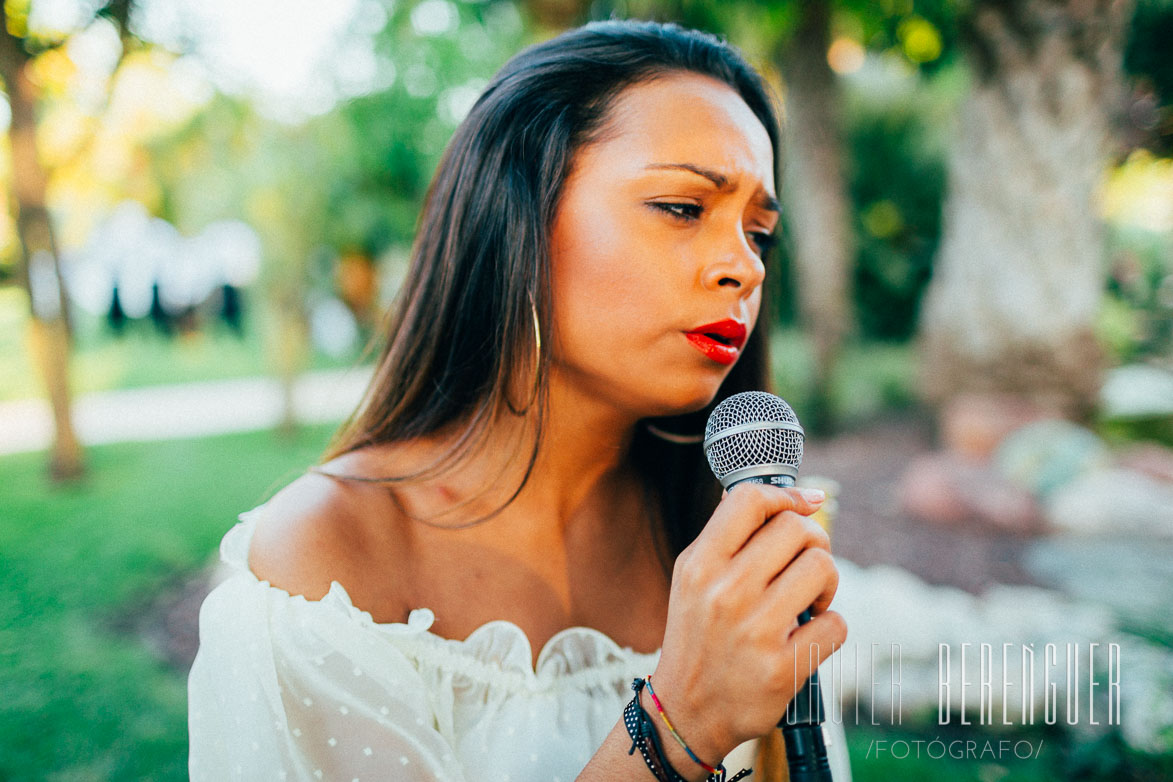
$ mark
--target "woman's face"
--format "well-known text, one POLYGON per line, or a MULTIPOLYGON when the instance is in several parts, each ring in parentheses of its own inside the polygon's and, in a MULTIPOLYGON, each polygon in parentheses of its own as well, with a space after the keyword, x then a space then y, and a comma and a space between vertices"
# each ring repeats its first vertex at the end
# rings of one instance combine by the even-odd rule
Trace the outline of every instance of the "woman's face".
POLYGON ((722 82, 699 74, 677 73, 628 88, 616 99, 601 139, 578 151, 551 229, 554 336, 552 380, 591 400, 609 404, 638 417, 676 414, 701 408, 712 400, 757 320, 764 272, 761 253, 778 220, 772 148, 766 130, 738 94, 722 82))

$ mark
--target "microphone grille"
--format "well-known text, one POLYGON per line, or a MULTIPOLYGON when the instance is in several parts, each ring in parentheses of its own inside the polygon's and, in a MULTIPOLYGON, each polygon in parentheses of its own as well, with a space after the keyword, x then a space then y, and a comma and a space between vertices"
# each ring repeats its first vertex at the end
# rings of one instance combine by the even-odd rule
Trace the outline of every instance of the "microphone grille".
POLYGON ((803 431, 793 410, 783 399, 765 392, 751 391, 736 394, 726 399, 717 406, 709 417, 705 432, 705 453, 711 468, 720 481, 734 471, 761 465, 784 465, 796 471, 801 464, 803 453, 803 431))

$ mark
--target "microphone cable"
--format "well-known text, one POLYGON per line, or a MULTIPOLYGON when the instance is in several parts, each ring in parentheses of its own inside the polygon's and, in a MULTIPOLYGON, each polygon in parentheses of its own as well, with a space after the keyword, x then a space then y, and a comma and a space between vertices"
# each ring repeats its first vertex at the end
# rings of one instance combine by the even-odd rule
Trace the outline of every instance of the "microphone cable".
MULTIPOLYGON (((787 707, 787 711, 778 725, 784 738, 790 782, 833 782, 823 730, 825 716, 818 672, 816 669, 787 707)), ((799 616, 799 623, 804 624, 811 619, 808 609, 799 616)))

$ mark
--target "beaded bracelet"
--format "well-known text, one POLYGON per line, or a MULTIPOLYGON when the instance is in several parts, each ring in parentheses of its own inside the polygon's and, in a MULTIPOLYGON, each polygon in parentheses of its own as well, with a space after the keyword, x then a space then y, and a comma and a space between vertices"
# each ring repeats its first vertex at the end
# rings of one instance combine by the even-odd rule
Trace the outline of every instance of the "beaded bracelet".
POLYGON ((648 691, 652 698, 661 717, 668 728, 669 732, 685 751, 692 760, 703 768, 710 775, 723 773, 723 765, 720 764, 722 772, 699 759, 671 724, 663 707, 653 689, 651 681, 651 675, 649 674, 646 679, 645 684, 648 691))
POLYGON ((677 741, 681 743, 690 757, 710 773, 705 782, 736 782, 753 773, 750 769, 743 769, 732 777, 726 780, 727 771, 721 763, 714 768, 700 761, 668 722, 665 712, 651 688, 649 682, 644 679, 636 678, 631 685, 636 694, 624 710, 624 722, 633 743, 627 754, 633 754, 638 747, 647 767, 660 782, 687 782, 665 758, 653 719, 642 706, 639 699, 640 690, 646 685, 656 703, 657 708, 677 741), (651 748, 655 752, 649 751, 648 740, 651 739, 651 748))

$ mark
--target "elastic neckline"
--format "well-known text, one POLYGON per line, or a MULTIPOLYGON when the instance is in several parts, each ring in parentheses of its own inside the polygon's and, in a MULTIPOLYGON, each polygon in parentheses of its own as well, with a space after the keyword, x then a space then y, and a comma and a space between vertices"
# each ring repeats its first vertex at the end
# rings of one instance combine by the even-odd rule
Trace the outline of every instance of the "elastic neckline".
POLYGON ((558 631, 544 644, 534 663, 532 643, 523 629, 515 623, 504 619, 491 620, 477 627, 463 640, 446 638, 430 631, 436 617, 431 609, 424 607, 412 609, 406 622, 377 622, 369 612, 355 606, 345 587, 334 579, 326 595, 316 600, 293 594, 257 577, 248 564, 248 552, 257 517, 265 504, 238 515, 239 523, 225 535, 220 548, 221 560, 253 583, 296 603, 342 612, 354 621, 413 646, 425 645, 438 650, 462 672, 479 679, 500 681, 502 676, 519 676, 519 682, 531 687, 540 684, 550 685, 555 678, 567 685, 599 679, 601 674, 629 669, 633 662, 642 662, 650 673, 661 654, 661 649, 646 653, 623 646, 602 631, 586 626, 571 626, 558 631), (571 638, 582 638, 595 649, 596 658, 605 662, 562 674, 551 669, 557 664, 557 650, 571 638), (503 632, 511 636, 510 651, 500 666, 489 663, 477 652, 495 647, 494 637, 503 632))

